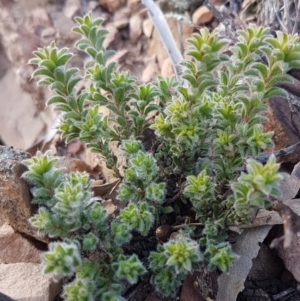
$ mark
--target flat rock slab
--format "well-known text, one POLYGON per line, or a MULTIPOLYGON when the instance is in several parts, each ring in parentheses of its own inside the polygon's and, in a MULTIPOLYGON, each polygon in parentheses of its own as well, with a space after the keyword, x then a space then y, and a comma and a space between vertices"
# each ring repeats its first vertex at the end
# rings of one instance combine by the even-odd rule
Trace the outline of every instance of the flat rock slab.
POLYGON ((61 287, 61 283, 54 283, 49 277, 42 274, 41 268, 41 264, 25 263, 18 263, 14 264, 0 264, 0 292, 16 301, 52 301, 59 294, 61 287))
POLYGON ((30 241, 25 238, 20 234, 14 231, 12 227, 6 223, 0 227, 0 263, 18 263, 22 262, 33 263, 41 263, 41 251, 36 248, 30 241))
POLYGON ((31 204, 30 186, 21 177, 26 170, 25 166, 21 164, 21 161, 27 158, 27 154, 19 150, 4 146, 0 146, 0 209, 6 221, 16 230, 22 233, 24 233, 41 241, 48 242, 47 238, 38 235, 37 230, 28 222, 29 218, 33 216, 35 209, 31 204))

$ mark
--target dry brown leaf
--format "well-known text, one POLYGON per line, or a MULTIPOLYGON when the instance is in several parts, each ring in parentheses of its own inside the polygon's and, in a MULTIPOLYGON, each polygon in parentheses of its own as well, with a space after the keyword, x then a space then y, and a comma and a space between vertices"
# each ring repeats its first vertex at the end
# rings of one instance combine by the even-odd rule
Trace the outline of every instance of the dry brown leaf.
POLYGON ((132 43, 136 43, 142 34, 142 24, 143 20, 140 15, 137 14, 132 16, 131 17, 129 21, 130 39, 130 40, 132 43))
POLYGON ((116 42, 119 38, 119 32, 117 28, 116 28, 114 24, 110 23, 106 25, 105 28, 108 32, 105 39, 103 43, 103 47, 105 48, 109 48, 113 46, 113 42, 116 42))
POLYGON ((194 24, 199 25, 207 23, 211 21, 213 21, 212 20, 214 16, 212 12, 205 6, 201 6, 194 12, 192 16, 192 20, 194 24))
POLYGON ((161 69, 161 75, 164 77, 169 77, 174 74, 174 70, 172 62, 170 58, 169 57, 165 59, 162 64, 161 69))
POLYGON ((154 79, 157 74, 158 66, 156 61, 156 57, 155 55, 145 61, 146 67, 143 72, 142 74, 141 81, 144 83, 146 83, 154 79))
POLYGON ((129 22, 129 18, 130 18, 131 11, 129 7, 126 6, 121 8, 114 13, 114 20, 113 24, 119 29, 121 29, 127 26, 128 26, 129 22))
POLYGON ((154 27, 153 23, 151 19, 148 18, 144 20, 142 24, 142 27, 144 35, 149 38, 151 37, 154 29, 154 27))
POLYGON ((103 184, 101 180, 97 180, 93 182, 92 189, 95 195, 95 196, 100 197, 104 199, 108 196, 108 198, 111 194, 116 188, 120 182, 120 179, 118 179, 113 182, 109 183, 103 184))

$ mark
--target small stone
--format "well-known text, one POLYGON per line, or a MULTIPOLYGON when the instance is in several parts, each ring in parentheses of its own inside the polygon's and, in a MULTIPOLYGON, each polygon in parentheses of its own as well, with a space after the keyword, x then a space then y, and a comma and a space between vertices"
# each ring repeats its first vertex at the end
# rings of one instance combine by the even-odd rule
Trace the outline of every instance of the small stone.
POLYGON ((130 35, 130 40, 132 43, 136 43, 142 34, 142 18, 139 16, 141 15, 133 15, 130 19, 129 23, 130 35))
POLYGON ((70 143, 67 147, 67 152, 68 154, 72 154, 74 155, 79 153, 84 148, 82 143, 79 141, 74 142, 70 143))
POLYGON ((213 13, 205 6, 201 6, 193 13, 192 18, 193 23, 198 25, 205 24, 211 21, 212 21, 213 17, 213 13))

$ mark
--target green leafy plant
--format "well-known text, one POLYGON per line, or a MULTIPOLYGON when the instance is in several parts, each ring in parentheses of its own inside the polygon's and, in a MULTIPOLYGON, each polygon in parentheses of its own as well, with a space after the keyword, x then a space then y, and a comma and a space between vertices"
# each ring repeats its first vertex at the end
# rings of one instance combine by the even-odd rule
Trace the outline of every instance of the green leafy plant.
POLYGON ((165 295, 175 295, 186 274, 198 269, 206 262, 209 268, 228 272, 231 265, 238 255, 233 253, 226 232, 229 226, 238 226, 251 222, 259 209, 269 205, 272 197, 279 197, 278 183, 283 177, 278 171, 279 167, 273 155, 264 166, 254 159, 264 148, 272 146, 272 133, 264 133, 262 123, 268 121, 264 115, 267 109, 264 102, 270 96, 282 96, 286 93, 276 85, 280 82, 291 81, 288 70, 300 67, 300 44, 296 37, 279 32, 276 38, 270 35, 267 29, 252 26, 237 33, 238 41, 233 44, 204 29, 191 37, 188 52, 189 60, 184 62, 183 85, 170 78, 159 77, 156 82, 141 85, 127 72, 117 72, 109 59, 115 52, 103 49, 103 42, 107 32, 99 27, 101 19, 92 19, 89 14, 82 18, 76 18, 77 26, 73 30, 82 36, 75 46, 90 56, 90 62, 86 64, 83 78, 79 76, 77 68, 67 68, 66 64, 72 55, 67 48, 59 49, 53 44, 34 52, 35 57, 29 62, 38 66, 33 75, 41 77, 38 84, 47 86, 56 93, 47 103, 62 113, 60 129, 67 142, 76 139, 85 142, 86 146, 106 158, 107 166, 115 171, 121 180, 117 198, 126 205, 115 219, 110 220, 99 199, 95 198, 92 191, 92 181, 85 172, 65 174, 63 170, 55 167, 56 159, 47 151, 23 162, 29 169, 23 176, 32 186, 33 202, 39 206, 39 212, 31 218, 31 223, 38 228, 40 234, 47 235, 58 240, 49 245, 49 251, 43 256, 44 272, 53 274, 54 279, 70 278, 69 283, 64 288, 63 297, 67 300, 124 300, 122 293, 124 280, 132 284, 137 283, 140 276, 147 275, 156 290, 165 295), (167 225, 169 235, 172 227, 180 230, 171 237, 167 236, 166 242, 158 241, 157 250, 151 249, 148 258, 140 258, 135 254, 127 255, 124 247, 136 233, 145 238, 153 233, 160 224, 160 216, 165 216, 170 223, 174 223, 177 215, 189 213, 185 222, 175 226, 167 225), (117 142, 126 159, 126 166, 122 173, 117 167, 117 156, 109 149, 112 141, 117 142), (156 140, 150 154, 143 143, 148 130, 154 132, 156 140), (76 83, 82 79, 86 80, 88 87, 80 92, 76 92, 76 83), (99 112, 101 105, 111 111, 110 117, 99 112), (155 120, 149 118, 156 112, 155 120), (230 50, 225 55, 225 46, 230 50))

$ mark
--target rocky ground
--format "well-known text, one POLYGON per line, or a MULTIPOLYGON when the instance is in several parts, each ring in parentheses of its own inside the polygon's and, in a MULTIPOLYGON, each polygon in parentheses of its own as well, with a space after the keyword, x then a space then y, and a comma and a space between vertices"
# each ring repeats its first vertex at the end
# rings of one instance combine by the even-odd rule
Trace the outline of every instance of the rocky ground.
MULTIPOLYGON (((81 143, 77 142, 66 145, 53 128, 56 115, 50 108, 45 109, 45 102, 50 95, 49 91, 42 87, 37 88, 35 80, 31 80, 32 66, 27 64, 34 50, 55 40, 59 47, 66 46, 72 49, 76 55, 72 62, 73 66, 83 66, 86 58, 72 47, 78 36, 70 31, 75 24, 73 18, 91 11, 104 19, 103 27, 110 31, 104 45, 117 51, 115 58, 119 70, 128 70, 142 82, 148 82, 160 75, 167 76, 173 73, 172 64, 157 33, 140 0, 101 0, 97 1, 77 0, 56 1, 52 0, 0 0, 0 137, 2 146, 0 146, 0 300, 45 301, 59 300, 61 289, 61 283, 55 283, 47 276, 41 275, 40 254, 47 249, 48 239, 38 236, 27 220, 35 210, 30 203, 31 199, 29 188, 20 177, 25 168, 19 162, 27 156, 23 151, 34 154, 37 149, 52 149, 53 153, 64 158, 59 162, 70 170, 88 171, 97 181, 94 188, 95 193, 105 198, 107 208, 111 214, 117 208, 111 201, 110 191, 115 184, 113 176, 101 165, 98 158, 86 151, 81 143)), ((234 247, 241 256, 230 276, 210 273, 205 270, 189 275, 185 281, 178 298, 182 301, 193 301, 212 300, 215 296, 220 301, 243 301, 300 300, 299 288, 300 274, 300 250, 297 230, 293 234, 293 248, 288 252, 278 245, 274 250, 269 247, 272 240, 282 235, 282 220, 278 215, 267 212, 260 212, 253 228, 245 229, 240 238, 236 240, 234 247)), ((283 149, 298 142, 300 137, 299 98, 300 94, 299 73, 294 71, 294 83, 284 87, 290 94, 290 102, 279 98, 269 100, 270 114, 266 130, 272 129, 275 133, 275 141, 276 149, 283 149)), ((168 14, 168 23, 179 47, 186 48, 186 39, 204 25, 212 29, 218 26, 218 22, 206 7, 194 5, 186 11, 183 18, 178 20, 168 14), (178 32, 178 23, 183 31, 178 32)), ((295 198, 300 187, 296 165, 292 179, 282 184, 285 190, 284 198, 296 213, 300 213, 299 201, 295 198)), ((138 301, 158 301, 164 299, 157 295, 149 284, 141 282, 133 291, 128 292, 127 300, 138 301)), ((244 1, 235 22, 244 22, 257 21, 251 8, 256 1, 244 1)), ((300 159, 299 147, 295 146, 288 154, 281 157, 281 161, 288 172, 291 172, 300 159)), ((222 6, 226 1, 214 0, 213 4, 224 11, 231 12, 222 6)), ((166 0, 162 5, 166 11, 173 9, 166 0)))

